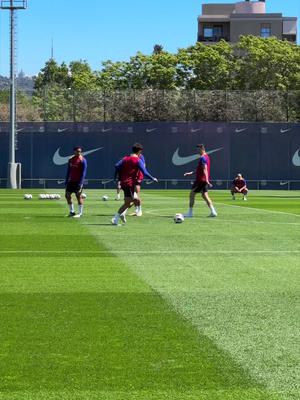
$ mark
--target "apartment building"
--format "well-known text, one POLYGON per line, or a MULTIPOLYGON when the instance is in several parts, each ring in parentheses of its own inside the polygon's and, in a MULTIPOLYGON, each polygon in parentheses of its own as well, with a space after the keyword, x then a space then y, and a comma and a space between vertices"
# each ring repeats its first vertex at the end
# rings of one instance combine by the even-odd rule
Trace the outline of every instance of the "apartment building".
POLYGON ((202 4, 202 14, 198 18, 198 41, 209 44, 217 42, 222 39, 233 43, 238 41, 241 35, 250 35, 259 36, 264 38, 274 36, 281 40, 286 40, 297 43, 297 17, 286 17, 279 13, 267 13, 265 0, 258 0, 254 1, 248 0, 233 3, 221 4, 202 4))

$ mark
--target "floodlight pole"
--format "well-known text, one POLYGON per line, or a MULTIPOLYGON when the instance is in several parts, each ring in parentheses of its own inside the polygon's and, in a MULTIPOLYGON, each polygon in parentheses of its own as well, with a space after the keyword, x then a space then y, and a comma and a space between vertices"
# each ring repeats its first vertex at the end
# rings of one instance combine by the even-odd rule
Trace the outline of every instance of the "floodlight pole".
POLYGON ((23 9, 27 9, 27 0, 1 0, 1 9, 10 10, 10 123, 9 146, 9 152, 8 175, 7 187, 14 189, 20 188, 20 173, 21 165, 15 163, 15 150, 16 128, 16 86, 15 81, 16 77, 15 58, 16 53, 15 44, 15 15, 17 10, 23 9))

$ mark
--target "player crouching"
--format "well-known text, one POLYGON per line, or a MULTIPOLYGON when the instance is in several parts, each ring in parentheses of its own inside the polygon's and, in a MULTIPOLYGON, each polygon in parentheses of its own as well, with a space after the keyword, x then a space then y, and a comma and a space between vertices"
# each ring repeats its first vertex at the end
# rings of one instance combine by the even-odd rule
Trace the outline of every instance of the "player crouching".
POLYGON ((240 193, 243 195, 243 200, 246 201, 247 201, 248 188, 247 187, 245 179, 244 179, 240 173, 239 173, 235 179, 233 180, 231 190, 232 199, 235 200, 235 194, 240 193))
POLYGON ((140 157, 143 149, 142 145, 138 143, 135 143, 132 148, 132 152, 130 156, 126 156, 117 163, 115 167, 120 181, 121 183, 121 187, 124 193, 124 203, 112 219, 112 224, 117 226, 120 218, 123 223, 126 223, 126 212, 132 205, 138 197, 135 190, 136 180, 139 170, 147 177, 155 182, 158 182, 157 178, 154 178, 146 169, 140 157))
POLYGON ((87 164, 86 159, 82 156, 82 147, 74 147, 74 155, 69 159, 66 179, 65 183, 66 187, 65 197, 69 206, 69 217, 81 218, 83 212, 83 203, 82 192, 83 184, 86 174, 87 168, 87 164), (78 203, 78 214, 75 213, 74 205, 72 201, 72 193, 75 193, 78 203))

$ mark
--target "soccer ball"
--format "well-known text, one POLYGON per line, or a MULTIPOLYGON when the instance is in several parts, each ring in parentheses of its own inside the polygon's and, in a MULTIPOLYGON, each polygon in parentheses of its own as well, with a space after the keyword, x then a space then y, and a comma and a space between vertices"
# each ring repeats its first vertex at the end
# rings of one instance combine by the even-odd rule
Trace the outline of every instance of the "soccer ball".
POLYGON ((31 200, 32 199, 32 195, 30 194, 25 194, 24 197, 25 200, 31 200))
POLYGON ((58 200, 62 199, 61 198, 61 195, 59 194, 54 195, 57 197, 54 197, 58 200))
POLYGON ((50 200, 54 200, 55 198, 55 194, 50 194, 49 197, 50 200))
POLYGON ((108 201, 108 199, 109 199, 107 195, 104 195, 102 198, 103 201, 108 201))
POLYGON ((174 222, 178 224, 181 223, 183 223, 184 219, 184 216, 182 214, 178 213, 174 216, 174 222))
POLYGON ((45 194, 39 194, 39 199, 41 200, 45 199, 45 194))
POLYGON ((87 197, 88 196, 84 193, 82 193, 81 196, 83 199, 86 199, 87 197))

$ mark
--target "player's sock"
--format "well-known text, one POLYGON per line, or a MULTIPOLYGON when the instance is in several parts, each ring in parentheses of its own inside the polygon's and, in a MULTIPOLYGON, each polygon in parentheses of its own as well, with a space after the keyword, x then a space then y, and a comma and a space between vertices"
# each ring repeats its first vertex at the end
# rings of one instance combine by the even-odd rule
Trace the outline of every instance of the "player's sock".
POLYGON ((138 206, 136 210, 136 214, 138 217, 142 216, 142 207, 140 206, 138 206))
POLYGON ((72 203, 68 205, 70 206, 69 207, 70 213, 74 213, 75 212, 74 208, 74 204, 72 203))
POLYGON ((112 219, 111 221, 113 225, 118 225, 119 220, 120 216, 120 214, 118 213, 116 214, 115 215, 112 219))
POLYGON ((210 216, 215 217, 217 216, 217 213, 213 205, 210 205, 209 208, 210 208, 211 212, 210 216))
POLYGON ((121 221, 124 223, 128 222, 126 220, 126 216, 127 208, 120 216, 121 221))
POLYGON ((194 208, 190 207, 188 212, 185 214, 184 213, 184 217, 188 218, 193 216, 193 209, 194 208))
POLYGON ((120 200, 120 193, 117 193, 116 200, 120 200))
POLYGON ((79 215, 82 215, 83 213, 83 205, 79 205, 78 207, 79 211, 79 215))

